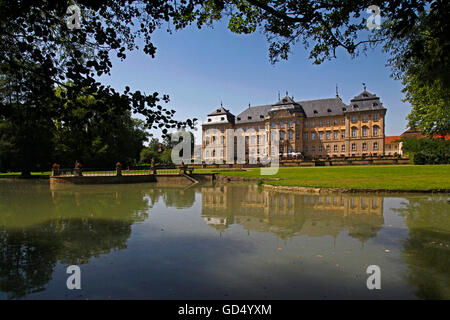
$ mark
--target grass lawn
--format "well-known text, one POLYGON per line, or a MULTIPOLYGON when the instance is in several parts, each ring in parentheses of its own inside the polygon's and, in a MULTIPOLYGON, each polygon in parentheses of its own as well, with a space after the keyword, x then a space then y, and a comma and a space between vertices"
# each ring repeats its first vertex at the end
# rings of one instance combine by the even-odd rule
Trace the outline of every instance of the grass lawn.
POLYGON ((264 181, 265 184, 284 186, 319 187, 338 188, 371 189, 390 189, 409 190, 450 189, 450 165, 425 165, 421 166, 407 165, 401 166, 392 165, 388 166, 356 166, 334 167, 280 167, 277 175, 267 176, 260 176, 260 169, 247 169, 247 171, 223 171, 222 174, 227 175, 246 177, 265 178, 279 178, 282 180, 276 181, 264 181))
MULTIPOLYGON (((21 174, 21 172, 10 172, 6 173, 0 173, 0 176, 20 176, 21 174)), ((31 172, 31 175, 49 175, 52 173, 49 171, 45 171, 47 172, 31 172)))

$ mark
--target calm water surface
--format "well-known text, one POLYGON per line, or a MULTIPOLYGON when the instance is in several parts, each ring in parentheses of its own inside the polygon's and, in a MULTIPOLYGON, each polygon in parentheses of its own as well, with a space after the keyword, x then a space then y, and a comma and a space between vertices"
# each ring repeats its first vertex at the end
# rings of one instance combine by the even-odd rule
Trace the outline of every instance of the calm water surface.
POLYGON ((55 190, 49 188, 48 182, 2 180, 0 184, 0 299, 269 299, 352 299, 359 298, 450 299, 450 212, 449 195, 394 195, 384 196, 368 194, 301 195, 268 191, 254 185, 198 185, 191 187, 170 187, 153 184, 86 186, 70 186, 55 190), (370 264, 381 267, 381 290, 368 290, 366 269, 370 264), (66 268, 74 264, 81 267, 81 290, 68 290, 66 268))

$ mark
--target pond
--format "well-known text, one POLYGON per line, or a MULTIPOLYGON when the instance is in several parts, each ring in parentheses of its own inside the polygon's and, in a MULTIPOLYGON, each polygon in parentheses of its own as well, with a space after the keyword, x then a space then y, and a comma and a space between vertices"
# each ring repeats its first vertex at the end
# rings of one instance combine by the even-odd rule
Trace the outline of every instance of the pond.
POLYGON ((450 207, 448 195, 406 194, 377 195, 373 194, 333 194, 323 195, 282 193, 247 184, 199 184, 191 186, 166 186, 155 184, 72 186, 50 189, 48 181, 2 180, 0 184, 0 299, 389 299, 450 299, 450 207), (69 276, 66 271, 69 265, 79 265, 81 272, 81 290, 68 290, 66 283, 69 276), (369 290, 367 286, 367 266, 378 265, 381 273, 381 289, 369 290))

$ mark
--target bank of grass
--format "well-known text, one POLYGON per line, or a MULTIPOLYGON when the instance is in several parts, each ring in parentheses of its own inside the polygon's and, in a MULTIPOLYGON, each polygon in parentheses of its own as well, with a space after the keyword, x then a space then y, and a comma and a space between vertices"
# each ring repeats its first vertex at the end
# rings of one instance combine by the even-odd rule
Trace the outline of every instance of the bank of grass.
POLYGON ((281 180, 275 181, 264 181, 264 184, 279 186, 293 186, 306 187, 329 188, 368 189, 413 190, 435 190, 450 189, 450 165, 424 165, 420 166, 408 165, 403 166, 392 165, 388 166, 354 166, 332 167, 281 167, 277 174, 269 176, 260 176, 260 169, 248 169, 245 171, 224 171, 220 173, 225 175, 256 178, 278 178, 281 180))
MULTIPOLYGON (((20 176, 21 174, 21 172, 8 172, 6 173, 0 173, 0 177, 16 176, 20 176)), ((31 172, 31 175, 36 176, 50 176, 51 172, 49 171, 45 172, 31 172)))

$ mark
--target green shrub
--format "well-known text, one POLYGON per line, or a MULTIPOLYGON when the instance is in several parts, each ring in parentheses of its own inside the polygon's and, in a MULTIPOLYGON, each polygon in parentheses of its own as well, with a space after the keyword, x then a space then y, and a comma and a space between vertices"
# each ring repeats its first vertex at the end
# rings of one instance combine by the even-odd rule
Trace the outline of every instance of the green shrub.
POLYGON ((412 138, 402 138, 403 144, 403 151, 409 154, 411 158, 413 163, 418 165, 429 164, 450 164, 450 140, 434 139, 424 138, 420 139, 412 138))

